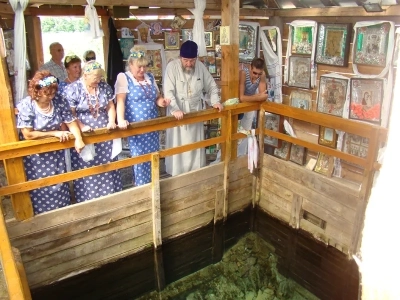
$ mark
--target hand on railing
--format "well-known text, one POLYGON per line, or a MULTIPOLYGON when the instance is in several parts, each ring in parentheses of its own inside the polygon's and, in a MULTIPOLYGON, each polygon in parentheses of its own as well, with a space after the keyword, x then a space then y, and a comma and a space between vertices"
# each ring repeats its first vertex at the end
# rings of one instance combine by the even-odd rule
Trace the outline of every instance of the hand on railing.
POLYGON ((110 120, 107 125, 107 129, 115 129, 117 126, 115 122, 115 121, 110 120))
POLYGON ((221 103, 217 103, 213 105, 213 108, 217 108, 220 113, 223 109, 223 105, 221 103))
POLYGON ((182 111, 178 110, 179 111, 172 112, 172 116, 173 114, 177 120, 178 118, 178 120, 183 119, 183 117, 184 113, 182 111))
POLYGON ((118 127, 121 129, 127 129, 128 125, 129 127, 129 122, 126 120, 125 120, 121 119, 123 120, 118 120, 118 127))
POLYGON ((69 131, 54 131, 54 136, 58 138, 59 138, 60 142, 64 142, 69 140, 69 131))
POLYGON ((85 126, 81 127, 81 132, 85 133, 83 132, 90 132, 94 130, 88 125, 83 125, 85 126))

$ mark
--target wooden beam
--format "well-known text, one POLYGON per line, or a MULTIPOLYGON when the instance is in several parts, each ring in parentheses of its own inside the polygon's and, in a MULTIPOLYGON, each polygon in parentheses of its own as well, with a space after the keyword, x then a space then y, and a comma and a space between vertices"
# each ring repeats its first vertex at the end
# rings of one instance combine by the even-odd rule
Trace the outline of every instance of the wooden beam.
POLYGON ((226 221, 228 213, 228 206, 229 200, 228 202, 229 190, 229 168, 231 157, 231 146, 232 142, 231 138, 232 134, 232 115, 230 110, 227 117, 226 118, 226 130, 225 134, 226 138, 225 148, 224 159, 224 180, 223 182, 224 196, 223 213, 224 221, 226 221))
POLYGON ((239 72, 238 68, 239 62, 239 0, 222 0, 221 2, 222 6, 221 15, 222 26, 229 26, 230 41, 230 45, 222 45, 222 61, 221 80, 227 82, 227 86, 222 86, 221 99, 226 100, 232 98, 237 98, 239 95, 239 72))
POLYGON ((153 153, 151 156, 151 164, 152 186, 152 203, 153 225, 153 239, 154 247, 157 248, 162 243, 161 236, 161 222, 160 199, 160 161, 160 157, 158 153, 153 153))
MULTIPOLYGON (((97 6, 105 6, 105 7, 117 5, 120 6, 129 6, 134 5, 140 7, 159 7, 161 4, 163 8, 194 8, 193 0, 171 0, 167 1, 153 0, 134 0, 136 1, 128 0, 121 0, 117 1, 109 0, 97 0, 95 4, 97 6)), ((87 5, 87 2, 84 0, 61 0, 57 2, 53 0, 30 0, 29 2, 30 6, 37 5, 53 5, 56 3, 59 5, 78 5, 87 5)), ((221 5, 219 0, 205 0, 207 9, 220 9, 221 5)))
POLYGON ((345 16, 352 17, 356 16, 359 17, 364 17, 387 16, 394 16, 398 17, 400 14, 400 6, 383 6, 383 12, 371 13, 366 12, 363 7, 348 7, 344 8, 340 7, 318 8, 294 9, 290 9, 276 10, 274 14, 275 16, 286 17, 332 17, 336 16, 347 17, 345 16))
POLYGON ((160 192, 160 157, 159 153, 155 153, 151 155, 151 171, 152 179, 151 183, 152 189, 152 215, 153 235, 154 255, 154 259, 155 267, 154 267, 156 282, 156 289, 159 291, 163 290, 166 285, 162 251, 161 220, 160 192))
POLYGON ((31 299, 31 295, 28 286, 24 269, 22 263, 20 265, 21 274, 19 271, 17 262, 16 262, 7 231, 5 223, 4 216, 2 209, 2 205, 0 205, 0 259, 3 270, 4 275, 7 285, 9 297, 10 300, 16 300, 23 299, 27 300, 31 299))
MULTIPOLYGON (((0 144, 1 144, 19 141, 16 126, 16 122, 14 112, 14 103, 13 105, 10 83, 8 76, 5 59, 1 57, 0 62, 0 118, 2 126, 0 134, 0 144)), ((27 192, 23 192, 12 195, 11 199, 15 217, 18 220, 23 220, 33 216, 33 210, 29 195, 27 192)), ((10 185, 25 182, 26 180, 22 157, 18 158, 4 160, 4 165, 8 183, 10 185)))
POLYGON ((108 62, 109 48, 110 34, 109 30, 108 23, 110 17, 108 16, 102 16, 101 19, 101 23, 102 29, 104 33, 103 40, 103 48, 104 66, 104 70, 107 70, 108 68, 108 62))
POLYGON ((26 16, 25 19, 26 24, 27 40, 27 44, 29 60, 31 65, 31 74, 34 74, 44 62, 43 51, 42 38, 41 25, 40 18, 35 16, 26 16))
MULTIPOLYGON (((86 3, 74 6, 70 5, 50 5, 35 7, 28 7, 24 13, 25 15, 42 16, 80 16, 84 17, 85 13, 84 12, 86 3)), ((103 7, 95 6, 98 16, 107 16, 109 13, 108 9, 103 7)))

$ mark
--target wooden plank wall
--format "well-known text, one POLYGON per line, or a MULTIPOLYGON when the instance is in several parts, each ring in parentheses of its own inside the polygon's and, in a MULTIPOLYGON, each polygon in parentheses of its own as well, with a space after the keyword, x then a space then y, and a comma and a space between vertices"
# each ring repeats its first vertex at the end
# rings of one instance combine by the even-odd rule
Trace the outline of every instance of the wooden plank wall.
POLYGON ((310 233, 317 239, 346 253, 349 248, 355 220, 357 205, 360 200, 358 185, 345 183, 339 179, 325 177, 289 161, 284 161, 278 158, 264 154, 261 181, 260 208, 282 221, 296 228, 302 229, 310 233))
POLYGON ((35 287, 48 284, 59 279, 81 271, 91 269, 129 255, 138 251, 144 247, 152 245, 152 234, 150 188, 147 184, 146 186, 121 192, 105 197, 60 209, 49 213, 45 213, 23 222, 8 223, 8 229, 12 245, 20 250, 30 286, 35 287))

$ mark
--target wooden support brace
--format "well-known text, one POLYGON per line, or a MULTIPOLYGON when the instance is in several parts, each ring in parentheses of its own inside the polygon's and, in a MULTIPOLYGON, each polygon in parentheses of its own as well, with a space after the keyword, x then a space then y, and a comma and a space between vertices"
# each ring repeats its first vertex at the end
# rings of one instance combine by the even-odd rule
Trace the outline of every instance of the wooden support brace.
MULTIPOLYGON (((17 255, 17 260, 11 246, 4 219, 3 214, 2 207, 0 204, 0 257, 1 263, 3 270, 4 275, 7 285, 9 297, 10 300, 30 300, 31 296, 23 265, 19 255, 17 255)), ((17 250, 17 254, 19 253, 17 250)))
POLYGON ((213 235, 213 253, 212 255, 213 263, 219 262, 222 258, 224 251, 224 228, 223 223, 224 195, 224 191, 225 190, 221 189, 216 191, 215 204, 214 226, 213 235))
POLYGON ((153 233, 154 255, 155 271, 156 285, 156 289, 159 291, 163 290, 165 286, 165 277, 163 261, 162 250, 161 223, 160 191, 160 157, 159 153, 155 153, 151 155, 152 177, 152 213, 153 233))

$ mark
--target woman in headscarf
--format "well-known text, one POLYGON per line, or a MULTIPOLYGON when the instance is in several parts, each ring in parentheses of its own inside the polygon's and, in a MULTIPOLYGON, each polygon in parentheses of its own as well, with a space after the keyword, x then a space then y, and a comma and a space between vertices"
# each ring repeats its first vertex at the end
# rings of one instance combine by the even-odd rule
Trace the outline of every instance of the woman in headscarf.
MULTIPOLYGON (((108 84, 101 80, 105 72, 97 61, 89 61, 83 68, 83 74, 81 78, 66 87, 64 94, 70 105, 73 114, 77 117, 79 126, 82 132, 88 132, 98 128, 116 129, 116 125, 115 121, 116 113, 114 102, 114 95, 112 89, 108 84)), ((74 187, 75 197, 77 202, 82 202, 117 192, 122 190, 121 175, 119 170, 115 170, 74 180, 74 187)), ((113 140, 94 144, 95 152, 94 160, 86 161, 76 152, 72 151, 71 155, 72 165, 72 170, 83 169, 116 161, 118 157, 112 157, 113 140)))
MULTIPOLYGON (((119 128, 126 129, 130 122, 134 122, 152 119, 158 117, 158 111, 157 106, 164 107, 169 105, 170 100, 162 97, 160 93, 156 82, 153 75, 146 71, 148 60, 145 55, 146 49, 142 46, 136 46, 131 49, 129 58, 127 64, 127 72, 118 74, 117 80, 115 86, 115 90, 117 102, 117 116, 119 128)), ((150 132, 144 134, 132 136, 128 138, 131 155, 136 156, 154 152, 159 150, 159 136, 158 132, 150 132)), ((151 167, 150 162, 145 162, 134 166, 134 179, 137 186, 151 182, 151 167)))
MULTIPOLYGON (((20 130, 21 134, 21 139, 29 140, 50 137, 57 137, 62 142, 69 140, 69 132, 62 129, 62 123, 66 125, 75 138, 75 151, 78 153, 83 149, 85 145, 82 139, 80 130, 74 117, 65 101, 60 101, 56 93, 58 88, 58 80, 46 70, 37 72, 29 83, 28 96, 20 101, 17 106, 18 112, 17 126, 20 130)), ((66 173, 64 150, 56 150, 54 151, 30 155, 23 158, 26 173, 28 180, 33 180, 59 174, 66 173)), ((29 191, 35 215, 41 213, 69 205, 70 203, 70 193, 68 183, 61 183, 29 191)))

